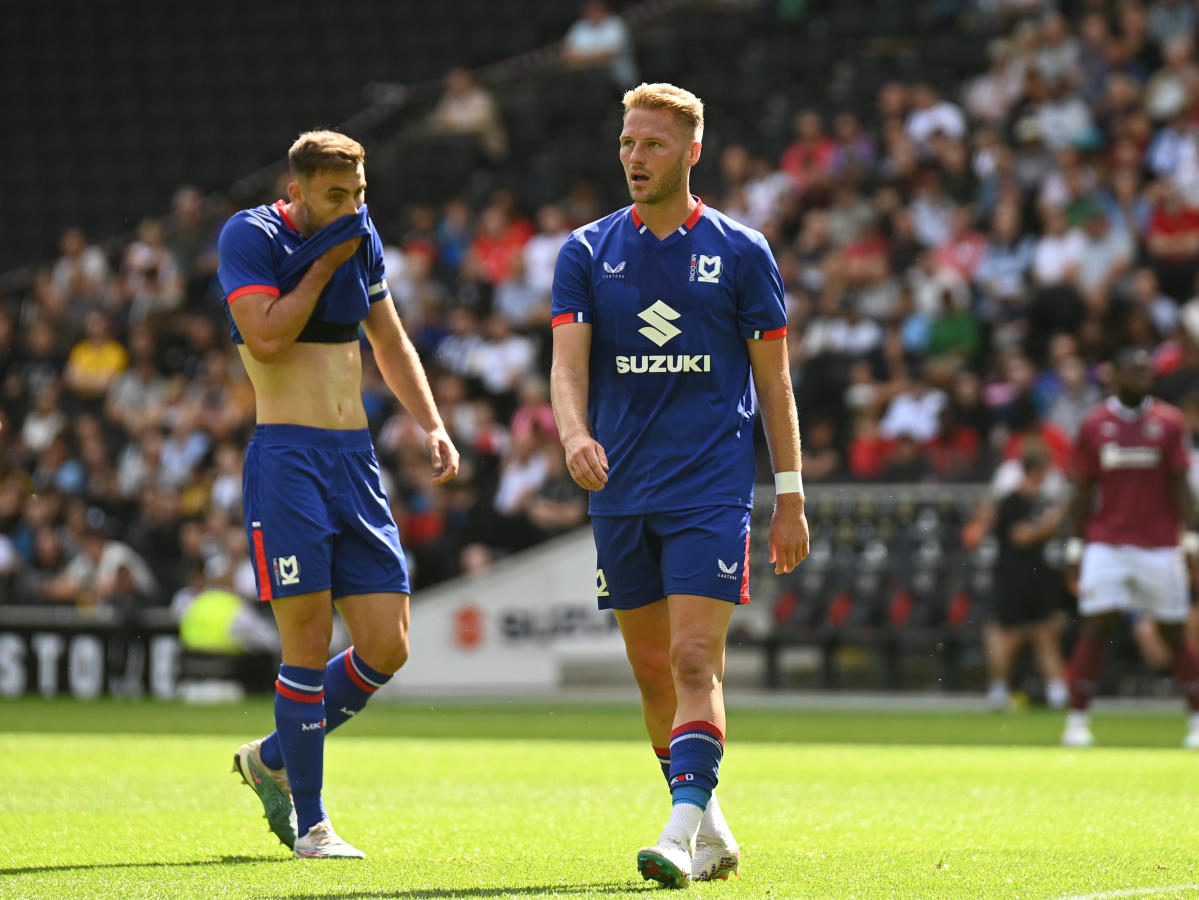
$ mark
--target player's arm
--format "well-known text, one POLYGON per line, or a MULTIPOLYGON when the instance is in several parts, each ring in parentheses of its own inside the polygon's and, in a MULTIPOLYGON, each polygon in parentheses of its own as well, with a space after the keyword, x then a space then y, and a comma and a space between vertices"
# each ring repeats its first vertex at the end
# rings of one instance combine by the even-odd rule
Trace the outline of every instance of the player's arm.
POLYGON ((426 440, 434 469, 434 483, 441 484, 448 482, 458 473, 459 454, 448 434, 437 408, 418 354, 400 320, 390 294, 372 303, 362 326, 374 351, 376 363, 384 380, 395 396, 427 434, 426 440))
MULTIPOLYGON (((264 279, 247 282, 247 286, 228 293, 230 313, 252 357, 259 362, 272 363, 293 344, 307 322, 321 294, 336 270, 357 251, 362 238, 355 238, 332 247, 314 261, 296 286, 287 295, 254 290, 258 285, 269 286, 264 279)), ((269 268, 269 251, 254 242, 265 237, 258 234, 253 225, 239 231, 223 232, 221 238, 222 262, 243 271, 262 271, 269 268)))
MULTIPOLYGON (((776 338, 747 340, 752 374, 762 414, 764 429, 774 472, 800 472, 802 468, 800 439, 795 401, 790 375, 786 335, 776 338)), ((770 531, 771 561, 775 563, 777 574, 791 572, 809 553, 809 533, 804 507, 804 493, 800 492, 777 493, 770 531)))
POLYGON ((1080 475, 1075 482, 1075 492, 1070 504, 1070 519, 1073 533, 1066 543, 1064 558, 1066 582, 1071 592, 1077 594, 1078 578, 1087 522, 1091 515, 1094 507, 1095 487, 1096 481, 1094 477, 1089 475, 1080 475))
POLYGON ((1180 524, 1185 532, 1192 520, 1193 514, 1193 501, 1186 470, 1171 472, 1170 483, 1171 493, 1180 524))
POLYGON ((553 327, 553 353, 551 373, 551 401, 569 472, 577 484, 589 491, 601 491, 607 480, 608 462, 603 447, 592 436, 587 416, 592 325, 585 322, 568 322, 553 327))
POLYGON ((1019 548, 1026 548, 1041 544, 1050 539, 1057 531, 1063 521, 1065 510, 1061 505, 1055 505, 1044 512, 1036 518, 1013 523, 1008 533, 1009 539, 1013 545, 1019 548))

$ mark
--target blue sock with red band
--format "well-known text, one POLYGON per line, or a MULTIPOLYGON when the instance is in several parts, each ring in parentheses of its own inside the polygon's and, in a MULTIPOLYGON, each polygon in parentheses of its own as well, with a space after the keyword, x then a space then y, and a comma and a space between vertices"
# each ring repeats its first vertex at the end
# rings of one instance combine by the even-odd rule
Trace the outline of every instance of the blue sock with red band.
POLYGON ((352 647, 330 660, 325 670, 326 712, 326 732, 332 731, 362 710, 376 691, 390 680, 391 676, 378 672, 365 664, 352 647))
POLYGON ((687 803, 705 809, 718 782, 718 772, 723 752, 723 734, 714 723, 697 720, 680 725, 672 731, 669 751, 670 755, 670 787, 673 804, 687 803))
POLYGON ((276 737, 282 764, 286 767, 297 819, 297 838, 326 817, 321 797, 323 777, 323 750, 325 734, 325 698, 324 691, 325 669, 313 669, 297 666, 281 665, 276 683, 275 713, 276 737))
POLYGON ((671 760, 669 748, 653 746, 653 749, 661 769, 664 777, 669 785, 670 781, 670 772, 671 760))
MULTIPOLYGON (((326 734, 343 724, 363 709, 371 696, 393 677, 378 672, 365 664, 352 647, 331 659, 325 669, 325 680, 326 734)), ((282 755, 277 732, 266 736, 259 751, 264 764, 273 769, 283 768, 282 755)))

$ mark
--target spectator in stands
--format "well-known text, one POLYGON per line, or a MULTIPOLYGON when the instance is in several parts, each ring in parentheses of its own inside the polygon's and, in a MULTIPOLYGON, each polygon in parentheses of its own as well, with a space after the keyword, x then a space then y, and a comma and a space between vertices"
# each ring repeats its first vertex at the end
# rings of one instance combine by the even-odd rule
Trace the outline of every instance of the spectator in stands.
POLYGON ((65 383, 76 399, 85 408, 100 408, 105 396, 117 377, 128 367, 128 354, 124 346, 112 336, 109 319, 104 312, 96 310, 89 313, 85 321, 84 339, 73 347, 67 359, 64 371, 65 383))
POLYGON ((103 302, 109 271, 108 261, 100 248, 89 245, 82 230, 78 228, 70 228, 63 232, 60 242, 60 256, 53 266, 51 277, 54 289, 70 306, 94 307, 103 302))
POLYGON ((552 286, 553 275, 559 249, 569 235, 566 218, 560 204, 545 204, 538 210, 536 219, 537 229, 524 246, 523 255, 527 283, 547 304, 552 286))
POLYGON ((126 248, 122 265, 122 273, 129 303, 128 316, 131 322, 139 322, 148 317, 173 312, 180 308, 184 299, 185 280, 178 263, 166 244, 165 232, 161 223, 148 218, 139 225, 137 239, 126 248))
POLYGON ((1103 318, 1110 308, 1117 285, 1130 268, 1134 260, 1135 247, 1131 237, 1122 227, 1113 227, 1109 215, 1096 202, 1086 211, 1078 263, 1077 286, 1088 315, 1103 318))
POLYGON ((196 186, 184 185, 177 189, 172 200, 172 210, 169 222, 167 247, 177 264, 184 282, 185 292, 190 307, 199 312, 202 304, 212 302, 209 292, 218 267, 217 240, 217 217, 210 214, 203 194, 196 186))
POLYGON ((816 110, 806 110, 799 113, 795 122, 796 139, 783 153, 779 163, 779 169, 791 178, 795 189, 802 194, 808 187, 828 184, 836 167, 838 144, 826 134, 822 117, 816 110))
POLYGON ((1060 386, 1046 413, 1046 420, 1057 428, 1070 439, 1074 439, 1083 418, 1102 398, 1102 393, 1097 385, 1089 380, 1084 362, 1077 355, 1069 355, 1056 364, 1060 386))
POLYGON ((611 11, 603 0, 588 0, 583 4, 581 17, 568 30, 562 43, 562 58, 566 65, 573 68, 604 67, 616 87, 622 89, 635 85, 638 80, 637 67, 632 43, 628 29, 622 18, 611 11))
POLYGON ((155 359, 149 352, 141 352, 135 358, 132 367, 122 372, 114 379, 105 399, 104 414, 108 420, 128 433, 138 433, 143 427, 161 422, 165 412, 168 384, 160 372, 155 359))
POLYGON ((508 139, 498 106, 492 94, 477 82, 469 70, 463 67, 454 67, 445 76, 443 94, 430 115, 429 124, 434 134, 466 135, 474 138, 485 156, 491 163, 501 163, 508 154, 508 139))
POLYGON ((587 494, 576 484, 566 468, 565 458, 561 453, 549 452, 546 457, 549 466, 545 479, 528 500, 525 509, 525 514, 538 539, 546 539, 563 533, 584 523, 587 518, 587 494))
POLYGON ((1178 187, 1173 181, 1167 179, 1157 182, 1153 189, 1157 199, 1145 237, 1145 245, 1150 264, 1157 274, 1162 290, 1177 301, 1189 297, 1199 269, 1199 210, 1187 206, 1178 187))
POLYGON ((1052 708, 1064 708, 1068 691, 1063 677, 1060 608, 1064 587, 1060 570, 1053 568, 1046 557, 1046 545, 1058 532, 1068 511, 1065 502, 1044 503, 1042 489, 1051 468, 1050 454, 1029 444, 1021 457, 1022 477, 1017 488, 999 501, 995 525, 1000 550, 995 565, 995 603, 992 620, 985 632, 989 678, 987 704, 996 711, 1004 709, 1008 705, 1012 661, 1025 641, 1032 643, 1046 686, 1046 700, 1052 708))
POLYGON ((884 439, 895 440, 907 435, 919 444, 933 439, 939 432, 941 411, 948 401, 946 394, 931 384, 938 372, 944 368, 930 362, 923 365, 921 374, 910 381, 909 385, 891 399, 878 426, 878 433, 884 439))
POLYGON ((74 603, 82 607, 94 607, 125 599, 130 591, 135 591, 147 599, 157 596, 157 583, 148 564, 126 544, 109 538, 106 534, 102 523, 98 519, 89 523, 82 535, 80 547, 57 578, 43 587, 44 595, 53 602, 74 603))
POLYGON ((905 129, 908 136, 924 154, 932 154, 932 139, 938 135, 960 140, 966 136, 966 120, 960 108, 955 104, 942 98, 931 84, 923 83, 915 86, 911 92, 912 108, 905 122, 905 129))

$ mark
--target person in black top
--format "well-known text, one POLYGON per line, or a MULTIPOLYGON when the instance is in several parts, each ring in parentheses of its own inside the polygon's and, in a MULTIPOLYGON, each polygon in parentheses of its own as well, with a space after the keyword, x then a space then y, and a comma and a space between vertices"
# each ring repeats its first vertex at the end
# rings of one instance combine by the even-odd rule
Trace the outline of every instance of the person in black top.
POLYGON ((1060 570, 1048 564, 1045 552, 1047 542, 1057 533, 1067 509, 1064 503, 1047 504, 1040 489, 1052 465, 1046 449, 1029 445, 1022 456, 1023 478, 1019 487, 999 502, 995 527, 999 548, 995 571, 995 602, 992 619, 986 630, 986 644, 990 684, 987 696, 989 705, 997 711, 1005 708, 1008 701, 1008 684, 1012 662, 1026 640, 1031 640, 1046 684, 1047 701, 1055 708, 1063 707, 1067 696, 1060 643, 1060 622, 1057 615, 1064 585, 1060 570))

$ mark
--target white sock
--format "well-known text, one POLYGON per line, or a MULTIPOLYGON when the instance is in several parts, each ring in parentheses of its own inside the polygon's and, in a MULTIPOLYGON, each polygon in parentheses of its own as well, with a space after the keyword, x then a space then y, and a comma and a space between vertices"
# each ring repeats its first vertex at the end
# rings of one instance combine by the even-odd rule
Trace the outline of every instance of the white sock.
POLYGON ((736 842, 726 821, 721 810, 715 794, 713 793, 705 810, 698 830, 698 834, 708 837, 714 838, 725 846, 735 846, 736 842))
POLYGON ((1046 697, 1048 704, 1051 708, 1059 709, 1064 707, 1068 701, 1069 693, 1068 688, 1064 680, 1059 678, 1049 680, 1046 687, 1046 697))
POLYGON ((1189 716, 1188 723, 1189 731, 1193 733, 1199 733, 1199 712, 1192 712, 1189 716))
POLYGON ((686 847, 690 853, 694 852, 695 838, 703 818, 704 810, 693 804, 684 802, 673 805, 671 818, 659 838, 659 843, 669 840, 686 847))
POLYGON ((1068 711, 1067 720, 1067 728, 1089 729, 1089 713, 1085 710, 1072 710, 1068 711))

